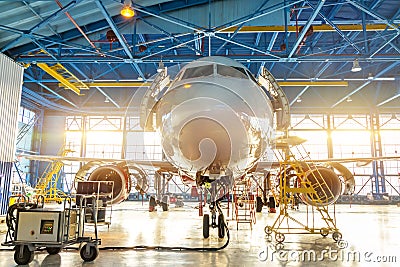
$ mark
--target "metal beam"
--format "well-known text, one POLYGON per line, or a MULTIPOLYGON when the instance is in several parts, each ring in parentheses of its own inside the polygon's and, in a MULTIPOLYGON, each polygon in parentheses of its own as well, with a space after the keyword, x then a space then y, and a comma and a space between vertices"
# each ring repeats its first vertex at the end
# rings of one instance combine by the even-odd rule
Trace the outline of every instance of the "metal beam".
POLYGON ((398 33, 393 36, 393 37, 388 40, 383 39, 385 40, 385 43, 380 45, 378 49, 377 49, 372 53, 371 53, 369 57, 371 58, 373 57, 383 49, 386 45, 391 44, 393 40, 397 38, 400 34, 400 33, 398 33))
MULTIPOLYGON (((94 87, 101 93, 110 100, 110 102, 114 104, 117 108, 120 108, 120 106, 114 101, 112 97, 111 97, 107 94, 101 89, 98 88, 98 86, 92 86, 94 87)), ((80 74, 88 80, 89 80, 88 76, 82 72, 79 68, 77 68, 75 64, 70 64, 73 68, 77 70, 80 74)), ((59 84, 59 86, 61 85, 63 84, 59 84)), ((88 88, 90 87, 86 85, 88 88)), ((89 99, 88 97, 86 101, 89 99)))
MULTIPOLYGON (((158 54, 160 54, 170 50, 172 50, 181 46, 184 45, 191 43, 204 38, 205 36, 206 35, 202 35, 188 41, 184 42, 181 44, 176 45, 172 47, 167 48, 157 52, 141 57, 140 60, 141 64, 146 58, 150 58, 158 54)), ((169 60, 175 61, 174 59, 177 57, 173 57, 169 60)), ((195 59, 193 59, 188 61, 183 61, 185 62, 189 62, 193 60, 195 59)), ((168 57, 164 56, 164 59, 168 57)), ((179 60, 176 61, 176 62, 179 62, 179 60)), ((159 62, 159 60, 156 61, 159 62)), ((153 59, 152 61, 154 61, 153 59)))
POLYGON ((346 0, 346 2, 356 7, 364 12, 377 19, 385 23, 386 25, 400 33, 400 30, 398 26, 394 25, 387 19, 377 13, 373 10, 367 7, 356 1, 352 0, 346 0))
POLYGON ((94 87, 102 94, 112 103, 119 109, 121 108, 119 104, 115 102, 112 98, 99 87, 94 87))
POLYGON ((400 97, 400 93, 397 94, 377 104, 377 107, 381 106, 395 99, 400 97))
MULTIPOLYGON (((185 28, 195 32, 205 32, 207 29, 198 25, 195 25, 191 23, 184 21, 182 21, 176 18, 171 17, 167 18, 162 16, 146 10, 146 8, 140 5, 133 3, 132 2, 132 6, 133 6, 135 10, 139 11, 142 13, 158 18, 165 21, 185 28)), ((95 0, 98 1, 100 0, 95 0)))
MULTIPOLYGON (((271 26, 253 26, 231 27, 219 32, 228 33, 234 33, 236 30, 240 33, 248 33, 271 32, 285 32, 285 25, 275 25, 271 26)), ((337 29, 343 32, 350 31, 363 31, 363 26, 360 24, 335 24, 337 29)), ((324 24, 322 25, 313 25, 313 32, 333 32, 338 31, 329 24, 324 24)), ((374 32, 379 31, 384 31, 388 28, 386 24, 366 24, 365 27, 366 31, 370 31, 374 32)), ((294 33, 298 31, 296 26, 287 26, 287 32, 292 32, 294 33)), ((394 30, 392 27, 388 30, 394 30)), ((334 24, 336 22, 330 21, 334 24)))
MULTIPOLYGON (((40 82, 35 82, 39 85, 50 92, 55 95, 59 98, 63 100, 69 104, 75 107, 76 108, 78 108, 78 106, 72 102, 61 95, 57 93, 51 89, 47 86, 40 82)), ((25 71, 24 76, 30 80, 35 81, 35 80, 32 76, 28 75, 25 71)))
MULTIPOLYGON (((338 34, 352 46, 355 50, 361 54, 362 53, 361 49, 347 37, 332 21, 321 12, 319 14, 320 18, 321 17, 335 30, 338 34)), ((316 6, 315 8, 309 1, 307 1, 310 6, 311 6, 314 11, 316 10, 316 6)))
POLYGON ((277 4, 266 8, 262 10, 260 10, 259 14, 252 14, 239 18, 235 20, 216 27, 214 27, 215 32, 222 32, 230 28, 235 27, 243 23, 246 23, 265 16, 275 12, 292 6, 299 3, 304 2, 304 0, 298 0, 300 1, 295 1, 288 4, 280 3, 277 4))
MULTIPOLYGON (((244 26, 246 22, 242 22, 233 33, 230 37, 229 35, 229 40, 232 40, 243 26, 244 26)), ((255 15, 271 0, 265 0, 256 10, 255 13, 252 14, 255 15)), ((229 42, 225 41, 216 51, 215 53, 218 54, 218 52, 229 42)))
MULTIPOLYGON (((72 1, 63 8, 60 8, 62 9, 56 11, 56 12, 45 19, 27 31, 29 34, 39 29, 43 26, 46 26, 50 22, 58 17, 64 12, 75 6, 79 1, 74 1, 76 0, 72 1)), ((0 52, 3 52, 7 50, 12 47, 20 41, 25 35, 21 35, 21 36, 14 40, 9 43, 0 50, 0 52)))
POLYGON ((250 50, 258 52, 275 58, 279 58, 281 57, 272 54, 268 51, 263 51, 258 49, 258 48, 250 46, 250 45, 243 44, 239 42, 231 40, 221 37, 217 35, 213 36, 218 39, 220 39, 236 45, 246 48, 250 50))
MULTIPOLYGON (((145 19, 140 20, 157 30, 166 35, 171 39, 172 39, 176 42, 180 44, 184 43, 170 33, 164 30, 160 27, 149 22, 145 19)), ((196 53, 201 53, 201 51, 196 49, 189 45, 181 45, 188 48, 196 53)))
MULTIPOLYGON (((44 21, 44 18, 34 10, 31 6, 32 5, 29 5, 28 1, 22 1, 25 6, 38 18, 42 21, 44 21)), ((61 36, 49 25, 47 25, 47 26, 51 32, 55 35, 56 35, 61 38, 61 36)))
POLYGON ((312 14, 305 25, 304 24, 303 28, 298 37, 288 56, 288 58, 291 58, 293 56, 297 49, 299 45, 303 40, 306 34, 312 23, 318 14, 325 2, 325 0, 320 0, 320 2, 318 4, 315 8, 312 14))
POLYGON ((308 90, 310 86, 305 86, 307 87, 303 88, 303 90, 298 94, 296 96, 290 103, 289 106, 292 106, 304 93, 308 90))
MULTIPOLYGON (((96 3, 98 7, 103 14, 108 23, 119 41, 125 52, 132 61, 134 58, 132 52, 129 47, 126 40, 120 32, 118 28, 114 22, 106 9, 103 4, 100 0, 96 0, 96 3)), ((143 72, 141 70, 137 64, 138 63, 133 63, 133 65, 135 69, 142 78, 145 79, 143 72)))
MULTIPOLYGON (((344 101, 349 97, 356 93, 365 87, 373 81, 375 79, 373 79, 366 82, 360 86, 355 89, 351 92, 347 94, 342 98, 330 107, 332 108, 336 107, 339 104, 344 101)), ((400 62, 399 60, 399 62, 395 62, 391 64, 387 67, 378 73, 375 77, 379 77, 386 73, 388 71, 392 69, 397 66, 400 62)))
MULTIPOLYGON (((298 81, 295 80, 291 81, 278 81, 278 83, 281 87, 298 86, 308 86, 325 87, 329 86, 338 87, 344 87, 348 86, 348 82, 346 81, 298 81)), ((151 84, 151 82, 145 82, 134 81, 130 82, 92 82, 86 83, 86 86, 91 87, 111 87, 115 88, 122 87, 122 88, 133 87, 137 88, 142 87, 149 87, 151 84)), ((57 85, 60 87, 64 87, 64 85, 60 83, 57 85)))
POLYGON ((278 83, 281 87, 294 86, 307 86, 326 87, 346 87, 348 86, 348 82, 346 81, 279 81, 278 83))

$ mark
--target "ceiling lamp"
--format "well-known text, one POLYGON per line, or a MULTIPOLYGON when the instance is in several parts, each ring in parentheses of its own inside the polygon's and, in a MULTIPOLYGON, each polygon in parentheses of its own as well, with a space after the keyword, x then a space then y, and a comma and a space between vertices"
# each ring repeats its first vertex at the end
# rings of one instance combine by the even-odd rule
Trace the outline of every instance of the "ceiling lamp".
POLYGON ((348 97, 347 97, 346 101, 348 102, 352 102, 352 100, 350 96, 348 97))
POLYGON ((296 99, 296 102, 300 103, 301 101, 302 103, 302 100, 300 96, 296 99))
POLYGON ((359 64, 358 59, 355 59, 353 62, 353 66, 351 70, 353 72, 358 72, 362 70, 362 69, 359 64))
POLYGON ((129 18, 133 17, 135 13, 131 5, 131 1, 129 0, 130 1, 125 1, 122 9, 121 10, 120 14, 125 17, 128 18, 129 18))

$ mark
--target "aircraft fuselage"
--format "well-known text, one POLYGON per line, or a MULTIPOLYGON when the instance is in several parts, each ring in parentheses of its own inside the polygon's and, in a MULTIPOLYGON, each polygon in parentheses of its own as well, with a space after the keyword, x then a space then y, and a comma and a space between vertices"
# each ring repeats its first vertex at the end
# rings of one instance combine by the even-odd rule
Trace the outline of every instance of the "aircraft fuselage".
POLYGON ((161 136, 163 150, 167 159, 184 173, 193 177, 197 174, 216 178, 227 175, 234 177, 240 177, 253 167, 266 150, 273 131, 273 111, 270 99, 243 65, 231 59, 220 57, 206 57, 188 64, 180 71, 171 85, 160 100, 156 108, 157 128, 161 136))

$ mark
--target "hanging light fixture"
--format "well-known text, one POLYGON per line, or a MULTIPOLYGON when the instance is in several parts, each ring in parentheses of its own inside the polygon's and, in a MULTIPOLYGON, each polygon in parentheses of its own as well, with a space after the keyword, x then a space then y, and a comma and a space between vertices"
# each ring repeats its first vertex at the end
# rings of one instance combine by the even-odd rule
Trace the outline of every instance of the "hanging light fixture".
POLYGON ((125 0, 124 3, 124 4, 121 10, 120 14, 125 17, 128 18, 134 17, 135 13, 131 5, 131 1, 129 0, 125 0))
POLYGON ((359 64, 358 59, 355 59, 353 62, 353 66, 351 70, 353 72, 358 72, 362 70, 362 69, 359 64))
POLYGON ((352 102, 353 101, 351 97, 349 97, 351 96, 347 97, 346 102, 352 102))
POLYGON ((302 100, 300 96, 296 99, 296 102, 300 103, 301 101, 302 103, 302 100))

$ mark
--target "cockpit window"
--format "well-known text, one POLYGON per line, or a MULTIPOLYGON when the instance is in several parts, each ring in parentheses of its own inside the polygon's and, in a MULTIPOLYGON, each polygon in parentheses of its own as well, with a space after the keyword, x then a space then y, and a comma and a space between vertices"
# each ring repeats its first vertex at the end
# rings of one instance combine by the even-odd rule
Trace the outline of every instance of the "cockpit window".
POLYGON ((248 78, 246 74, 244 69, 239 67, 228 66, 224 65, 219 65, 218 63, 217 68, 217 72, 219 75, 233 77, 242 79, 246 79, 248 78))
POLYGON ((213 65, 207 65, 203 66, 200 66, 186 69, 181 79, 181 80, 186 79, 204 76, 209 76, 213 74, 213 65))

